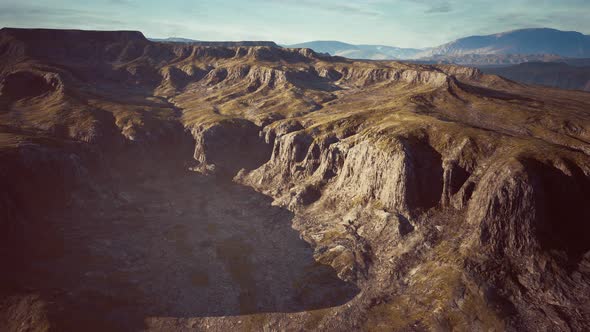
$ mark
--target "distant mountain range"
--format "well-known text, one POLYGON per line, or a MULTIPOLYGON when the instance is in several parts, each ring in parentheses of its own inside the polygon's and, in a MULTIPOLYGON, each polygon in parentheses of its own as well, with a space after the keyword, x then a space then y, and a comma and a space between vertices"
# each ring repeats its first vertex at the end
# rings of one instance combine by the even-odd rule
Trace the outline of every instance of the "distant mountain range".
MULTIPOLYGON (((507 65, 533 61, 547 62, 571 58, 590 58, 590 36, 574 31, 563 31, 547 28, 538 28, 534 29, 523 29, 482 36, 471 36, 463 38, 435 47, 423 49, 403 48, 383 45, 351 44, 338 41, 312 41, 303 43, 281 46, 291 48, 309 48, 317 52, 354 59, 391 60, 417 60, 438 63, 448 63, 486 65, 507 65)), ((199 41, 190 39, 173 37, 165 39, 150 39, 159 42, 185 43, 206 46, 259 46, 280 47, 272 41, 211 42, 199 41)))
POLYGON ((466 37, 435 47, 424 49, 402 48, 380 45, 357 45, 334 41, 315 41, 291 45, 285 47, 307 47, 319 52, 356 59, 391 60, 410 59, 428 61, 439 63, 449 62, 461 64, 494 65, 503 65, 534 61, 553 61, 566 58, 590 58, 590 36, 575 31, 563 31, 547 28, 515 30, 491 35, 466 37))
POLYGON ((405 60, 416 63, 434 64, 449 63, 479 67, 487 73, 500 75, 518 82, 569 89, 590 91, 590 40, 590 36, 576 32, 542 28, 540 29, 524 29, 483 36, 473 36, 462 38, 440 46, 421 50, 400 48, 380 45, 356 45, 333 41, 316 41, 286 46, 290 47, 307 47, 316 51, 356 59, 391 60, 405 60))
POLYGON ((173 37, 163 39, 159 38, 147 38, 150 40, 155 42, 172 43, 188 44, 200 46, 206 46, 229 47, 234 47, 245 46, 250 47, 254 46, 277 47, 281 47, 272 41, 202 41, 184 38, 174 37, 173 37))
POLYGON ((309 48, 321 53, 327 53, 331 55, 345 57, 353 59, 364 59, 381 60, 394 59, 396 60, 413 58, 424 50, 409 48, 403 48, 381 45, 358 45, 350 44, 338 41, 313 41, 304 43, 289 45, 285 45, 285 47, 294 48, 309 48))
POLYGON ((429 49, 416 55, 417 58, 422 58, 440 55, 447 56, 460 56, 472 54, 487 55, 492 54, 496 55, 519 54, 551 54, 566 57, 574 57, 579 58, 590 57, 590 36, 577 32, 542 28, 540 29, 524 29, 483 36, 473 36, 462 38, 440 46, 429 49))
POLYGON ((156 42, 162 42, 181 43, 190 43, 199 42, 196 40, 191 39, 176 37, 170 37, 168 38, 147 38, 150 40, 156 42))
MULTIPOLYGON (((447 63, 479 67, 487 73, 500 75, 518 82, 563 88, 590 91, 590 36, 577 32, 544 28, 515 30, 491 35, 465 37, 439 46, 425 49, 403 48, 381 45, 358 45, 335 41, 315 41, 281 46, 289 48, 309 48, 317 52, 354 59, 389 60, 404 60, 415 63, 434 64, 442 64, 447 63)), ((281 47, 273 42, 260 41, 248 42, 205 42, 182 38, 152 39, 152 41, 169 43, 180 43, 207 46, 258 46, 281 47)))

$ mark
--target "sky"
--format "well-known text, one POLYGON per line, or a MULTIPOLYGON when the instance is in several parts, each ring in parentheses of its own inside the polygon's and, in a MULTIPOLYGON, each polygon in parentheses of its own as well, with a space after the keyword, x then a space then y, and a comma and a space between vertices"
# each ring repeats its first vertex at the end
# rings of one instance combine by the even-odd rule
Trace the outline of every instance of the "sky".
POLYGON ((436 46, 461 37, 495 33, 523 28, 547 27, 590 34, 590 0, 400 0, 201 0, 197 1, 179 0, 97 0, 91 1, 69 0, 0 0, 0 26, 15 27, 70 28, 104 30, 141 30, 148 38, 181 37, 199 40, 272 40, 282 44, 291 44, 315 40, 336 40, 358 44, 376 44, 418 48, 436 46))

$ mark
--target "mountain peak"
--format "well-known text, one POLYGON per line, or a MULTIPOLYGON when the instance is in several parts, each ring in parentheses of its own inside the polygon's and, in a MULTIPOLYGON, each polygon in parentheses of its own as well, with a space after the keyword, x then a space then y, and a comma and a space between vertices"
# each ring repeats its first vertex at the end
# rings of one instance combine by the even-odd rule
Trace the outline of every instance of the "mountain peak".
POLYGON ((537 32, 541 33, 545 32, 566 33, 571 33, 582 34, 576 31, 566 30, 561 30, 553 28, 547 27, 541 27, 539 28, 530 28, 514 29, 494 34, 497 35, 501 35, 513 33, 517 33, 521 32, 524 33, 537 32))
POLYGON ((550 28, 532 28, 528 29, 519 29, 495 34, 479 36, 472 36, 461 38, 446 44, 433 48, 418 55, 420 57, 428 57, 440 55, 447 56, 458 56, 470 54, 553 54, 568 57, 590 57, 590 37, 574 31, 563 31, 550 28))

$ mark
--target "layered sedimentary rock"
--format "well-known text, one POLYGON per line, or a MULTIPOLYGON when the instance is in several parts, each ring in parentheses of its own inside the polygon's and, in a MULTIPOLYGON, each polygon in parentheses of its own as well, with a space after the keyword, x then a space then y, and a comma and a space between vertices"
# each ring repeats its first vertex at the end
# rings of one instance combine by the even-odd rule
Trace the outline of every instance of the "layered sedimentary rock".
MULTIPOLYGON (((4 29, 0 34, 1 73, 0 118, 2 125, 3 181, 10 186, 1 196, 7 228, 22 214, 22 225, 34 220, 33 189, 49 180, 42 152, 23 148, 33 140, 39 149, 55 149, 50 154, 66 180, 83 179, 77 186, 92 186, 98 180, 147 168, 181 167, 219 176, 253 188, 294 213, 293 226, 312 247, 315 261, 332 267, 340 279, 355 284, 361 291, 346 304, 290 316, 267 314, 251 321, 250 329, 345 330, 584 330, 590 326, 590 256, 587 240, 590 235, 590 95, 586 93, 525 86, 469 68, 443 65, 432 66, 385 62, 361 62, 319 55, 310 50, 266 47, 213 47, 151 43, 137 33, 87 33, 4 29), (31 167, 21 167, 17 153, 23 154, 31 167), (55 35, 60 42, 53 44, 38 41, 55 35), (83 37, 85 48, 72 47, 83 37), (51 137, 51 143, 38 137, 51 137)), ((241 326, 233 318, 202 318, 170 324, 196 324, 203 329, 220 330, 241 326)), ((65 185, 63 190, 70 194, 75 190, 65 185)))

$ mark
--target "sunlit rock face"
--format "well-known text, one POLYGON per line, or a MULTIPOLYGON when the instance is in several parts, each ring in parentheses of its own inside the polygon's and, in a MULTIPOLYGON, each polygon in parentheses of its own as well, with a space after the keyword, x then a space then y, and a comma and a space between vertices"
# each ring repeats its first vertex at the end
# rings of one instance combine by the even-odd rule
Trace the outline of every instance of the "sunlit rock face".
POLYGON ((1 275, 0 325, 7 330, 214 330, 391 330, 580 331, 590 329, 590 247, 587 240, 590 236, 590 98, 587 93, 526 86, 470 68, 444 65, 430 66, 381 61, 364 62, 331 57, 303 49, 243 45, 205 46, 147 41, 141 33, 5 29, 0 30, 0 194, 1 258, 7 271, 1 275))

